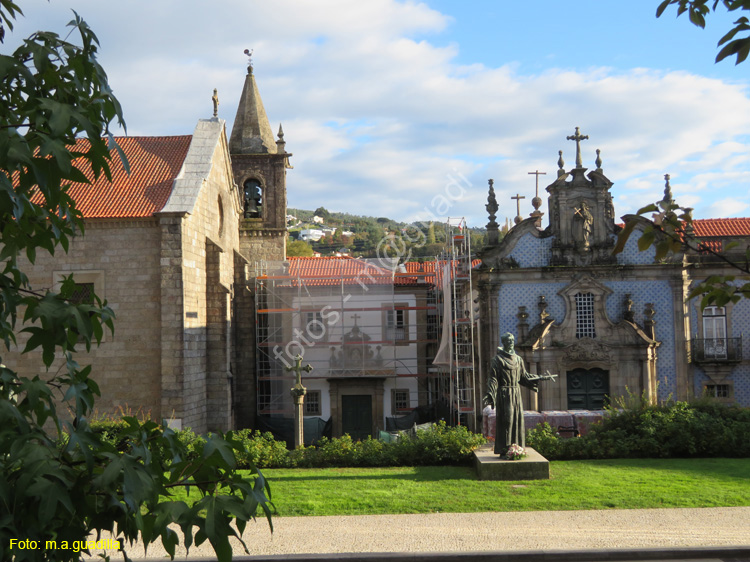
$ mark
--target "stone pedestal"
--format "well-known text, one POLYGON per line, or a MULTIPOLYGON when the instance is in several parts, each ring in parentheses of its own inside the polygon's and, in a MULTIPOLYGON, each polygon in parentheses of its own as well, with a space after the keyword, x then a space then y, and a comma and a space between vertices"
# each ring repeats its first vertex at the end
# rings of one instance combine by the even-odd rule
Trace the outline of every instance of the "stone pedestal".
POLYGON ((304 444, 304 419, 303 415, 304 397, 306 394, 306 388, 300 384, 298 384, 290 390, 294 401, 294 423, 295 445, 295 449, 301 448, 304 444))
POLYGON ((527 456, 519 460, 507 460, 493 453, 493 444, 488 444, 474 451, 476 473, 479 480, 526 480, 549 479, 549 461, 533 449, 529 448, 525 449, 527 456))

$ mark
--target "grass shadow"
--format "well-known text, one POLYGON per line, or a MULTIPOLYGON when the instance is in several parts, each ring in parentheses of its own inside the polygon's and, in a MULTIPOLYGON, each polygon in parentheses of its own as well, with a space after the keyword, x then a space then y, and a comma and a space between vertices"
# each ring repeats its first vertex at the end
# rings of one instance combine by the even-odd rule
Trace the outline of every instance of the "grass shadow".
POLYGON ((395 481, 430 482, 455 480, 476 479, 475 472, 472 467, 453 466, 441 466, 437 467, 427 466, 425 467, 382 468, 342 468, 317 469, 264 469, 264 473, 271 482, 327 481, 333 479, 345 481, 395 481), (288 475, 283 474, 275 475, 274 471, 295 471, 288 475), (308 470, 311 474, 304 474, 308 470), (319 473, 325 471, 324 475, 319 473))

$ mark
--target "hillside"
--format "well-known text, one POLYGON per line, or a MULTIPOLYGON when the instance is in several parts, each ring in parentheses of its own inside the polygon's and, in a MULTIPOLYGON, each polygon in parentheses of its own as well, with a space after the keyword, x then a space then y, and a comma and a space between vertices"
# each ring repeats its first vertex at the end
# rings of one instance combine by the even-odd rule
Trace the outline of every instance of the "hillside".
MULTIPOLYGON (((416 225, 398 221, 385 217, 363 216, 340 212, 330 212, 322 207, 315 210, 291 209, 287 211, 290 241, 301 240, 307 244, 292 244, 289 255, 306 255, 296 253, 308 246, 322 255, 333 255, 345 248, 351 255, 361 257, 375 257, 385 254, 402 259, 430 259, 443 253, 446 236, 446 224, 435 222, 416 225)), ((470 228, 472 249, 476 251, 484 245, 486 229, 470 228)))

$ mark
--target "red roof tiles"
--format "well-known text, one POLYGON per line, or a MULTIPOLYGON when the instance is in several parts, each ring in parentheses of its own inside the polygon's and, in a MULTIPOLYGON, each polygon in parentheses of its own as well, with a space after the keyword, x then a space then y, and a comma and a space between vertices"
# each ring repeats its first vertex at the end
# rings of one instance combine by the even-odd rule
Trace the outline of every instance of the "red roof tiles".
POLYGON ((356 284, 358 280, 364 285, 379 284, 393 284, 393 276, 390 270, 378 266, 375 260, 359 259, 348 256, 339 257, 288 257, 289 267, 288 273, 283 277, 302 278, 307 286, 321 286, 336 285, 343 281, 356 284))
MULTIPOLYGON (((93 184, 73 184, 70 189, 70 193, 85 218, 130 218, 151 216, 163 208, 171 193, 173 182, 183 165, 192 137, 187 135, 164 137, 120 137, 116 140, 125 153, 130 167, 130 174, 128 175, 119 156, 114 151, 111 162, 112 178, 111 184, 103 174, 95 181, 90 170, 82 169, 86 176, 93 180, 93 184)), ((87 143, 86 139, 78 139, 77 144, 87 143)))
POLYGON ((326 286, 337 285, 343 282, 347 284, 355 283, 366 286, 375 284, 416 285, 434 282, 434 262, 427 262, 423 264, 406 263, 406 274, 397 270, 394 274, 389 267, 379 264, 377 259, 368 259, 354 258, 350 256, 330 257, 290 257, 286 259, 289 264, 288 270, 282 276, 277 273, 272 273, 266 278, 275 279, 303 279, 306 286, 326 286), (419 271, 420 264, 424 266, 424 271, 419 271))
POLYGON ((750 218, 726 218, 724 219, 696 219, 693 221, 694 235, 699 238, 715 237, 750 236, 750 218))

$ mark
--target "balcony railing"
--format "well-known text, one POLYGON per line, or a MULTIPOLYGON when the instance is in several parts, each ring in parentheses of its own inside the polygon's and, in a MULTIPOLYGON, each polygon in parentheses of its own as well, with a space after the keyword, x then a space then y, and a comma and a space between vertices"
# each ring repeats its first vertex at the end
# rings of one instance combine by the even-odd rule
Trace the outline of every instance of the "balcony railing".
POLYGON ((709 338, 699 339, 697 338, 692 340, 692 359, 696 362, 738 362, 742 360, 742 338, 737 337, 733 338, 709 338))

